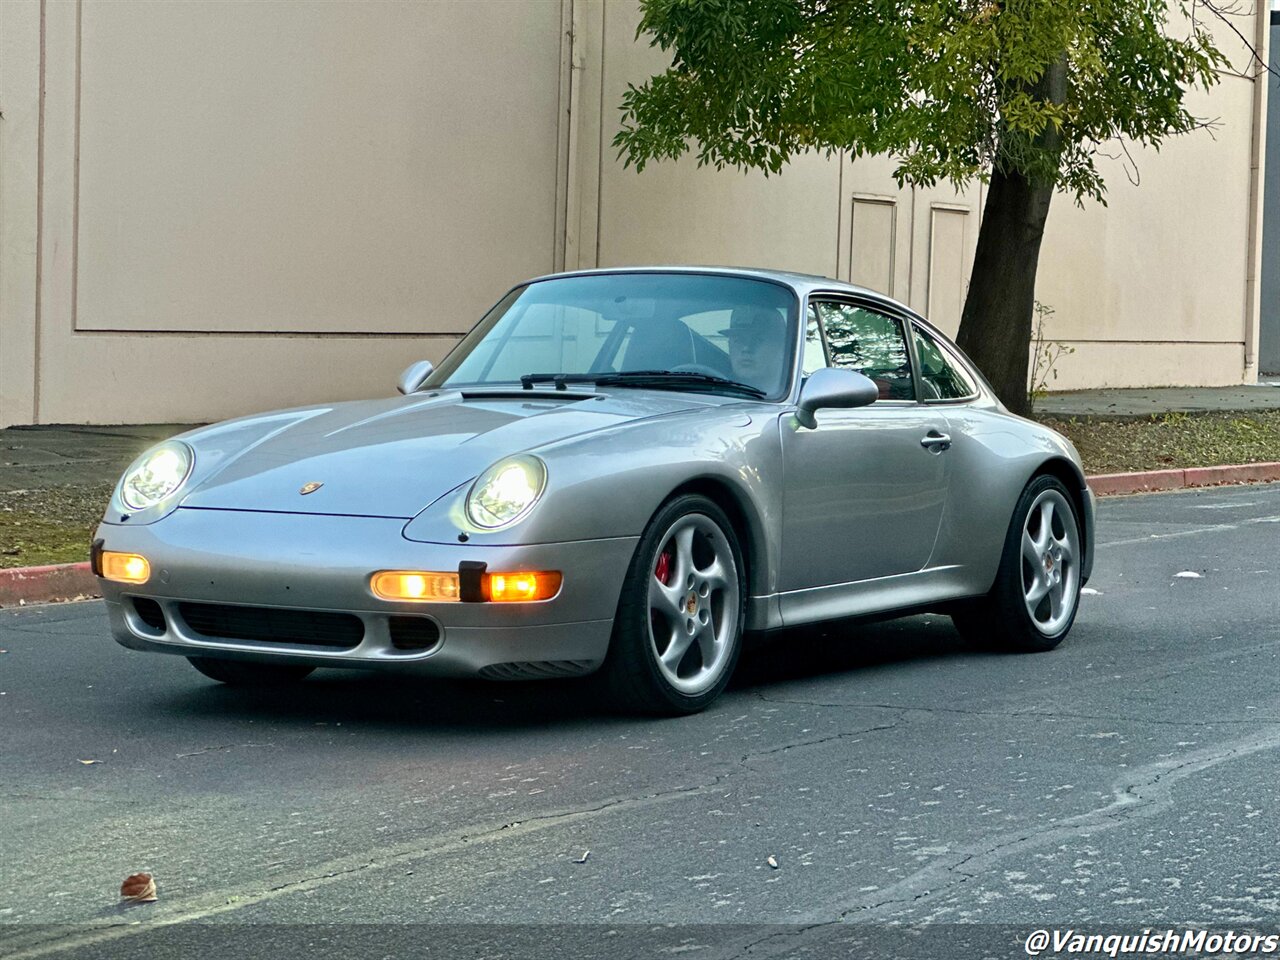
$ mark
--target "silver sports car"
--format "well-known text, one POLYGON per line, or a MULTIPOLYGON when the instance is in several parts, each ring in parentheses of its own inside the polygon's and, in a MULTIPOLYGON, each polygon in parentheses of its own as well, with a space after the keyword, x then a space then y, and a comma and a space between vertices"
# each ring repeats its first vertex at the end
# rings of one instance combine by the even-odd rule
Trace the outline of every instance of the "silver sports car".
POLYGON ((227 684, 296 681, 320 666, 415 668, 431 674, 523 679, 592 674, 614 703, 636 710, 682 714, 704 708, 726 687, 745 634, 819 621, 943 609, 971 642, 1027 650, 1051 649, 1068 634, 1092 561, 1094 508, 1077 453, 1063 436, 1005 411, 981 376, 953 344, 911 310, 879 294, 825 278, 770 271, 661 267, 562 274, 525 282, 507 293, 441 363, 410 365, 396 398, 311 406, 238 419, 191 431, 146 452, 120 479, 92 550, 117 641, 131 649, 184 655, 203 673, 227 684))

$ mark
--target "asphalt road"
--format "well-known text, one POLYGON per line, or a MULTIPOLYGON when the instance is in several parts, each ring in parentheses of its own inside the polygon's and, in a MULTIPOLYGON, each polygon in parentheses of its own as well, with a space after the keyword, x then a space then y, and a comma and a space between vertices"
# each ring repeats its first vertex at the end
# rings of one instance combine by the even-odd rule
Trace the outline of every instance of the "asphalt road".
POLYGON ((323 671, 298 687, 261 694, 224 688, 200 676, 181 659, 128 652, 110 640, 100 602, 0 613, 0 956, 293 955, 584 956, 907 955, 929 943, 953 955, 971 937, 991 955, 1016 955, 1030 929, 1280 928, 1276 758, 1280 742, 1280 485, 1106 500, 1101 506, 1096 571, 1071 638, 1049 655, 997 655, 967 651, 944 617, 788 634, 749 654, 731 691, 705 715, 664 722, 614 717, 587 705, 575 683, 496 685, 323 671), (153 872, 161 899, 151 906, 119 907, 116 890, 127 873, 153 872))

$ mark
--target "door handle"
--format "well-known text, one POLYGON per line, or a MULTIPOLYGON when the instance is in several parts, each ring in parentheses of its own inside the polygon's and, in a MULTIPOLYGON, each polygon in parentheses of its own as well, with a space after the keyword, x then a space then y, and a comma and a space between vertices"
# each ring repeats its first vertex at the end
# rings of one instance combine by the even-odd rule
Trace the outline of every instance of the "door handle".
POLYGON ((949 435, 943 434, 935 430, 931 430, 920 442, 922 447, 934 453, 939 453, 948 449, 951 444, 951 439, 949 435))

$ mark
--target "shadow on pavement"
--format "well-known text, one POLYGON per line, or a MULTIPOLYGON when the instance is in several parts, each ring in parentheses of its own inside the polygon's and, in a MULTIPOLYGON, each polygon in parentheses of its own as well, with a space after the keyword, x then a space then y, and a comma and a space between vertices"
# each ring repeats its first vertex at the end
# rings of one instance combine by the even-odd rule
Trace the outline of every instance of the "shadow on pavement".
MULTIPOLYGON (((227 687, 198 676, 192 671, 189 683, 134 708, 153 710, 167 717, 267 720, 308 727, 321 723, 381 724, 400 730, 425 727, 435 730, 509 730, 513 728, 634 723, 636 718, 615 713, 599 698, 590 679, 499 683, 476 680, 449 680, 402 673, 320 670, 300 684, 260 688, 227 687)), ((875 624, 826 624, 818 628, 781 631, 752 643, 744 653, 725 699, 732 699, 736 691, 760 691, 779 683, 849 674, 850 682, 857 682, 857 674, 883 667, 897 668, 911 662, 982 656, 966 647, 945 617, 929 616, 875 624)))

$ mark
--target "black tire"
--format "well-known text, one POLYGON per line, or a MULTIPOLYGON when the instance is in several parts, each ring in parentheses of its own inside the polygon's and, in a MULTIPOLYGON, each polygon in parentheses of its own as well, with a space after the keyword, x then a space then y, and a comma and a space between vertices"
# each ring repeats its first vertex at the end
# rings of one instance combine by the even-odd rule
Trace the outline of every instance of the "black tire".
POLYGON ((189 662, 201 673, 210 678, 229 685, 242 686, 261 686, 282 685, 301 681, 316 669, 308 665, 284 664, 270 664, 257 662, 200 657, 188 657, 189 662))
POLYGON ((979 648, 1026 652, 1043 652, 1057 647, 1071 630, 1078 608, 1081 583, 1079 569, 1083 548, 1079 520, 1071 493, 1055 476, 1043 475, 1033 478, 1018 499, 1006 536, 1000 564, 993 586, 987 595, 958 603, 949 612, 957 629, 968 644, 979 648), (1059 519, 1050 523, 1053 540, 1049 545, 1065 543, 1071 546, 1069 561, 1059 545, 1057 558, 1047 570, 1038 570, 1024 554, 1023 539, 1024 531, 1032 541, 1027 523, 1040 528, 1043 518, 1029 519, 1033 509, 1039 510, 1046 500, 1052 504, 1051 514, 1059 519), (1062 584, 1062 604, 1057 614, 1052 614, 1052 598, 1047 592, 1037 603, 1031 596, 1028 579, 1049 581, 1055 568, 1062 584), (1060 523, 1062 538, 1056 537, 1060 523), (1029 607, 1038 604, 1036 614, 1029 607))
POLYGON ((747 590, 744 559, 735 530, 723 510, 705 495, 685 494, 668 501, 654 515, 639 542, 623 584, 608 654, 596 681, 611 708, 627 712, 682 716, 703 710, 717 698, 728 683, 741 653, 747 590), (690 528, 690 564, 682 566, 675 531, 680 533, 690 528), (651 579, 663 597, 682 594, 681 605, 651 604, 651 579), (713 564, 701 565, 707 556, 733 564, 723 577, 712 577, 713 564), (675 659, 674 666, 662 664, 664 652, 675 659), (678 571, 684 571, 685 584, 674 582, 678 571), (661 570, 670 582, 657 579, 661 570), (690 612, 684 603, 697 608, 690 612))

